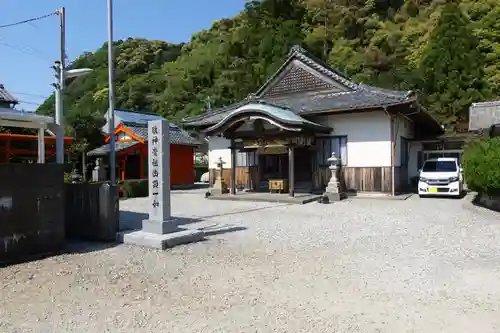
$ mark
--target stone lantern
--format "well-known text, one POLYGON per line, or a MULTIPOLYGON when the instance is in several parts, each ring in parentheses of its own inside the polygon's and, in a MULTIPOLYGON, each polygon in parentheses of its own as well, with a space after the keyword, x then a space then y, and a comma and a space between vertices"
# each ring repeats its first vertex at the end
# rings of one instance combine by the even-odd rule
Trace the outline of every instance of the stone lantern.
POLYGON ((338 201, 342 198, 342 194, 340 188, 340 184, 338 180, 337 174, 338 166, 338 160, 334 153, 332 153, 332 156, 327 160, 330 164, 329 168, 331 172, 331 177, 327 186, 325 190, 324 197, 328 197, 329 201, 338 201))
POLYGON ((220 194, 224 194, 228 192, 227 185, 224 181, 223 176, 223 167, 226 162, 222 160, 222 157, 218 157, 220 158, 215 162, 217 166, 218 170, 215 182, 213 187, 211 191, 211 194, 220 195, 220 194))

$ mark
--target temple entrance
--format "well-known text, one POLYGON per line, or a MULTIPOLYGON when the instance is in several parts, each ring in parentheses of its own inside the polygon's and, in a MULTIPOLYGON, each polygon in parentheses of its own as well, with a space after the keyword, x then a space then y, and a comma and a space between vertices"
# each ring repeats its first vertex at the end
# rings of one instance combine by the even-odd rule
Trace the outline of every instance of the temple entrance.
MULTIPOLYGON (((291 179, 290 174, 288 149, 284 147, 279 151, 277 150, 273 153, 268 153, 262 148, 258 158, 259 176, 260 182, 258 190, 261 191, 269 191, 269 186, 268 185, 270 180, 278 180, 283 179, 287 180, 291 179)), ((294 167, 295 189, 299 192, 309 193, 312 189, 312 164, 313 152, 306 147, 294 148, 294 167)))
POLYGON ((261 173, 260 179, 263 181, 269 181, 269 179, 285 178, 286 180, 289 176, 289 171, 288 154, 282 153, 284 154, 271 154, 259 155, 259 165, 261 173))

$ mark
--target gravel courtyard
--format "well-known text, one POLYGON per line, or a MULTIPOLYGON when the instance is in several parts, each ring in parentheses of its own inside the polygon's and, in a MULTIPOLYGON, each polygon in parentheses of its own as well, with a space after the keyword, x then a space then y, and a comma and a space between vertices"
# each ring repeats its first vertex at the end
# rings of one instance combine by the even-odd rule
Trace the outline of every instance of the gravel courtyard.
MULTIPOLYGON (((0 269, 0 296, 3 301, 0 311, 0 332, 327 332, 426 332, 500 332, 500 214, 473 207, 468 196, 462 200, 444 199, 420 199, 415 196, 405 201, 352 199, 329 205, 292 205, 204 200, 201 191, 179 191, 172 195, 173 215, 182 219, 188 228, 203 228, 207 233, 206 241, 160 252, 122 245, 99 248, 77 246, 74 253, 0 269)), ((130 224, 141 219, 146 209, 146 199, 134 199, 121 202, 123 222, 130 224)))

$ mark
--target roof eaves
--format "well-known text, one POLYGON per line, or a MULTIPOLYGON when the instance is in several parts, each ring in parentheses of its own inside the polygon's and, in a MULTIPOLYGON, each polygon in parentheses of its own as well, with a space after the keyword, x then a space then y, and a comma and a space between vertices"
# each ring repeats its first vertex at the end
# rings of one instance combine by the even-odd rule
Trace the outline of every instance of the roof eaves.
POLYGON ((245 99, 245 100, 231 104, 227 106, 224 106, 215 110, 211 112, 185 118, 181 119, 181 124, 186 125, 184 126, 189 126, 189 124, 198 122, 216 115, 219 115, 226 112, 237 108, 247 104, 250 103, 252 97, 250 96, 245 99))

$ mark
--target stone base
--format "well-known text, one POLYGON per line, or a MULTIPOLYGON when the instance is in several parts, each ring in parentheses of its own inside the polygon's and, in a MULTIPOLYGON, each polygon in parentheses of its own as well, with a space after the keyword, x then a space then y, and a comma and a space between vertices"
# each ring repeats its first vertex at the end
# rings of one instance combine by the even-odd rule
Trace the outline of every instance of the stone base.
POLYGON ((329 201, 329 202, 340 201, 343 197, 341 193, 328 193, 328 192, 324 194, 328 197, 329 201))
POLYGON ((143 220, 142 223, 142 231, 148 233, 157 234, 161 235, 175 232, 180 231, 178 227, 177 221, 175 219, 171 219, 173 220, 161 221, 143 220))
POLYGON ((144 247, 164 250, 178 245, 191 243, 201 241, 204 239, 204 233, 199 230, 185 230, 187 229, 162 235, 141 231, 128 232, 117 233, 117 240, 125 244, 134 245, 144 247))
POLYGON ((229 192, 227 185, 224 181, 223 179, 216 179, 216 180, 213 187, 210 192, 211 192, 212 195, 218 195, 225 194, 229 192))

